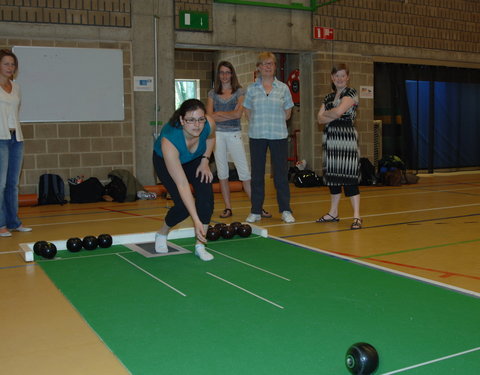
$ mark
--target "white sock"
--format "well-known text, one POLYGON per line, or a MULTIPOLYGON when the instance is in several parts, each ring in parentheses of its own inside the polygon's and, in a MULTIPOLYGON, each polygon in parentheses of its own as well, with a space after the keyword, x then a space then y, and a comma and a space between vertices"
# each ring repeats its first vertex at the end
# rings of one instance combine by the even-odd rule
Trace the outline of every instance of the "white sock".
POLYGON ((155 251, 158 253, 168 253, 167 240, 167 235, 159 234, 161 233, 156 233, 155 236, 155 251))
POLYGON ((212 254, 211 254, 205 250, 205 245, 203 244, 196 244, 195 247, 195 255, 199 257, 201 260, 205 261, 209 261, 213 259, 214 258, 212 254))

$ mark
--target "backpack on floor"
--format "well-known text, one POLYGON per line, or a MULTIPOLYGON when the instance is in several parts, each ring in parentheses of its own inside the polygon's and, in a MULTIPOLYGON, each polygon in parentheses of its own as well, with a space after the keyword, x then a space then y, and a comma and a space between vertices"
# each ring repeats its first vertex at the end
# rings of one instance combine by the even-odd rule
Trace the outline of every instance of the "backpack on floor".
POLYGON ((360 185, 367 186, 376 184, 377 180, 375 173, 375 167, 370 161, 368 158, 360 158, 360 166, 361 178, 360 185))
POLYGON ((118 177, 114 175, 109 175, 111 181, 105 187, 103 194, 110 197, 113 201, 120 202, 125 202, 127 194, 127 188, 124 182, 118 177))
POLYGON ((60 176, 55 174, 44 174, 39 177, 38 194, 38 205, 57 204, 63 205, 68 202, 65 199, 65 189, 64 182, 60 176))
POLYGON ((322 184, 322 179, 311 170, 303 170, 296 173, 293 179, 293 182, 296 187, 310 187, 321 186, 322 184))
POLYGON ((70 203, 92 203, 102 201, 102 197, 105 189, 102 183, 95 177, 91 177, 86 180, 78 184, 72 184, 69 180, 70 194, 70 203))

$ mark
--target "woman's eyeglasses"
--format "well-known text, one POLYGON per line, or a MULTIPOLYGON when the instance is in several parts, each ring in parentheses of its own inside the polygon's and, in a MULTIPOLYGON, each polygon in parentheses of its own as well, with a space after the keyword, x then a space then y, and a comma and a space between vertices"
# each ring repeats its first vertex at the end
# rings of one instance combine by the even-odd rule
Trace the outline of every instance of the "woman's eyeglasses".
POLYGON ((184 118, 184 120, 187 124, 192 125, 196 123, 203 124, 205 123, 207 119, 204 117, 202 117, 197 119, 193 118, 184 118))

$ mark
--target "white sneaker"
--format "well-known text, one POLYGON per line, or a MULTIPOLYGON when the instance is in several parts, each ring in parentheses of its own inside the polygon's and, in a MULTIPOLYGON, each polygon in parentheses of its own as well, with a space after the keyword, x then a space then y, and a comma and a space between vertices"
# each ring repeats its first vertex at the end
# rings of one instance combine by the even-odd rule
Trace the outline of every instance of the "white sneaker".
POLYGON ((155 236, 155 252, 160 253, 168 253, 167 238, 167 236, 159 233, 156 233, 155 236))
POLYGON ((286 223, 293 223, 295 222, 295 218, 292 215, 290 211, 283 211, 282 214, 282 220, 286 223))
POLYGON ((246 219, 247 222, 252 223, 256 222, 261 220, 261 215, 259 214, 250 213, 246 219))
POLYGON ((195 247, 195 255, 201 259, 203 261, 209 261, 215 258, 214 257, 214 256, 205 250, 205 246, 202 244, 196 244, 195 247))
POLYGON ((13 231, 24 232, 28 232, 32 231, 32 228, 26 227, 25 227, 22 225, 14 229, 12 229, 13 231))
POLYGON ((0 237, 11 237, 12 235, 10 231, 5 231, 7 232, 2 232, 0 233, 0 237))

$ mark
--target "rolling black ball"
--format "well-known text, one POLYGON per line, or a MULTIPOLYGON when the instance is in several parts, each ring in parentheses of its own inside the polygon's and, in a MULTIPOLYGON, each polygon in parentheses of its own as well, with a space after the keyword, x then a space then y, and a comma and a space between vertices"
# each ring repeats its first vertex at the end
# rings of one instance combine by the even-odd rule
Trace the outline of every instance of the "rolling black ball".
POLYGON ((208 229, 206 235, 207 240, 214 241, 218 240, 221 234, 219 229, 214 227, 208 229))
POLYGON ((45 258, 48 259, 52 259, 56 256, 57 252, 57 250, 56 246, 52 243, 47 243, 47 245, 44 245, 40 247, 40 255, 45 258))
POLYGON ((83 246, 86 250, 93 250, 97 248, 98 244, 97 238, 94 236, 88 236, 84 237, 82 242, 83 246))
POLYGON ((353 345, 348 349, 346 355, 345 359, 345 363, 347 368, 352 374, 357 375, 368 375, 373 373, 377 368, 379 363, 379 359, 378 354, 375 348, 371 345, 367 343, 360 342, 353 345))
POLYGON ((66 243, 66 245, 67 249, 71 252, 77 252, 81 250, 83 246, 83 243, 81 239, 77 237, 73 237, 75 238, 69 238, 66 243))
POLYGON ((242 237, 247 237, 251 235, 252 231, 252 230, 251 226, 247 224, 244 224, 237 228, 237 234, 242 237))
POLYGON ((109 248, 111 245, 112 247, 113 240, 110 234, 100 234, 97 238, 98 242, 98 246, 102 248, 109 248))
POLYGON ((38 241, 34 243, 33 250, 35 254, 40 256, 40 249, 45 246, 49 244, 48 243, 47 241, 38 241))
POLYGON ((227 226, 222 227, 220 231, 221 235, 224 239, 229 239, 233 238, 236 233, 235 227, 234 229, 233 227, 227 225, 227 226))

